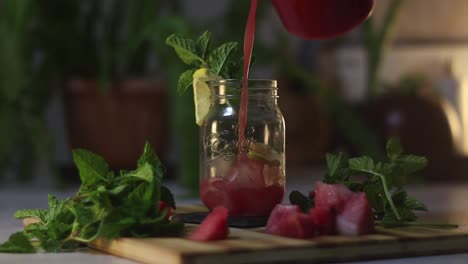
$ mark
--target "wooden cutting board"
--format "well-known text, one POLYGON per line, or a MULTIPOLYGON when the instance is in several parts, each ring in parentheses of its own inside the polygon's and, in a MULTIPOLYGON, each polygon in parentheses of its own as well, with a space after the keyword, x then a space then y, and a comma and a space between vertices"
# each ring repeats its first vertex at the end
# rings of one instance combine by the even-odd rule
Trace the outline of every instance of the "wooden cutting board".
MULTIPOLYGON (((445 229, 414 227, 410 227, 387 229, 378 227, 375 234, 356 237, 332 236, 325 236, 307 240, 286 238, 267 234, 263 232, 263 228, 249 229, 243 229, 231 228, 229 239, 223 241, 209 242, 196 242, 181 238, 149 238, 145 239, 131 238, 123 238, 110 241, 100 240, 92 243, 91 247, 108 253, 144 263, 165 264, 204 264, 259 263, 318 263, 387 258, 394 258, 410 256, 421 256, 453 253, 468 252, 468 228, 462 227, 455 229, 445 229)), ((201 206, 191 206, 178 209, 178 213, 193 212, 203 210, 201 206)), ((197 225, 187 225, 187 233, 192 232, 197 225)))

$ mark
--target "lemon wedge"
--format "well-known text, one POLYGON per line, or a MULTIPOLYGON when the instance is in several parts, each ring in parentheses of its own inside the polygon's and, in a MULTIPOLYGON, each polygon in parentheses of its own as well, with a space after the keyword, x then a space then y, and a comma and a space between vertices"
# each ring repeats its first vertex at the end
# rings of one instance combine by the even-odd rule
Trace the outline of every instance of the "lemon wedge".
POLYGON ((210 108, 211 102, 210 98, 211 96, 211 91, 207 83, 209 81, 216 80, 219 78, 211 72, 206 68, 199 68, 193 75, 193 86, 195 109, 195 114, 196 124, 200 126, 202 125, 204 117, 208 114, 210 108))

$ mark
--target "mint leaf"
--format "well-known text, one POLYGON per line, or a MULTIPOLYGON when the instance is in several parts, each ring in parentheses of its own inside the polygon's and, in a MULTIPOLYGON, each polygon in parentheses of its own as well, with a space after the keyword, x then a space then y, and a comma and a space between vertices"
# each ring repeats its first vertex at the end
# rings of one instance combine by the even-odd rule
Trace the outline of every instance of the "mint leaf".
POLYGON ((153 166, 152 166, 148 163, 143 164, 145 165, 139 166, 139 168, 137 170, 129 174, 127 174, 127 177, 136 177, 145 180, 145 181, 150 183, 154 181, 154 177, 153 166))
POLYGON ((35 218, 43 222, 47 221, 46 220, 46 217, 48 213, 48 211, 47 210, 39 209, 29 209, 25 210, 20 210, 16 212, 14 216, 15 216, 16 219, 33 218, 35 218))
POLYGON ((181 74, 181 75, 179 78, 177 86, 177 91, 179 95, 183 95, 188 89, 192 85, 193 81, 193 76, 195 72, 195 70, 188 70, 181 74))
POLYGON ((402 153, 403 150, 402 149, 401 144, 399 139, 395 137, 392 137, 387 143, 386 147, 387 153, 387 155, 390 160, 394 160, 399 157, 402 153))
POLYGON ((412 210, 421 211, 428 211, 427 207, 421 202, 413 198, 407 198, 405 201, 405 206, 410 209, 412 210))
POLYGON ((373 159, 367 156, 361 156, 363 157, 353 158, 349 159, 348 164, 349 164, 349 168, 355 170, 359 170, 370 171, 374 170, 374 164, 373 159))
POLYGON ((413 155, 401 155, 396 161, 406 175, 411 174, 412 174, 423 169, 427 166, 427 160, 425 157, 413 155))
POLYGON ((241 56, 236 56, 237 52, 235 53, 229 57, 230 59, 225 64, 222 71, 220 72, 220 76, 221 76, 226 79, 241 79, 243 75, 243 57, 241 56), (240 57, 237 60, 236 57, 240 57))
POLYGON ((193 40, 185 38, 175 34, 173 34, 166 39, 166 44, 174 48, 175 51, 181 60, 185 63, 189 65, 193 65, 200 66, 206 64, 200 56, 202 55, 197 54, 197 49, 196 44, 193 40))
POLYGON ((109 171, 108 165, 104 159, 100 156, 86 150, 82 149, 73 150, 73 158, 74 162, 78 169, 80 175, 81 181, 83 186, 89 186, 106 180, 105 178, 109 171))
POLYGON ((386 200, 381 198, 385 196, 384 195, 382 189, 383 189, 380 183, 373 185, 367 185, 365 186, 363 191, 365 192, 369 202, 377 215, 385 213, 384 212, 386 201, 386 200))
POLYGON ((161 186, 161 198, 160 200, 165 204, 173 208, 173 209, 177 209, 176 206, 175 200, 173 195, 171 191, 166 187, 165 186, 161 186))
POLYGON ((177 87, 177 91, 180 95, 184 94, 193 82, 193 73, 200 68, 206 68, 215 75, 227 79, 241 79, 243 75, 242 73, 243 67, 243 57, 237 52, 238 43, 232 42, 226 43, 214 48, 211 48, 211 33, 206 31, 195 40, 186 38, 173 34, 166 39, 166 43, 170 46, 173 47, 178 55, 184 62, 192 67, 191 69, 185 71, 179 78, 177 87))
POLYGON ((392 199, 394 203, 398 206, 404 205, 405 202, 407 198, 407 192, 403 189, 397 189, 392 195, 392 199))
POLYGON ((197 54, 199 54, 204 61, 206 58, 207 51, 211 40, 211 32, 207 31, 205 31, 197 40, 196 42, 197 54))
POLYGON ((147 141, 144 147, 144 150, 137 163, 138 167, 142 166, 146 163, 149 163, 154 169, 155 175, 161 178, 165 171, 165 168, 160 160, 154 151, 152 146, 147 141))
POLYGON ((65 199, 61 201, 57 199, 54 195, 49 194, 48 197, 48 201, 49 209, 47 214, 45 217, 46 222, 54 221, 55 220, 59 218, 57 217, 67 209, 67 204, 72 200, 69 198, 65 199))
POLYGON ((6 242, 0 245, 0 252, 5 253, 34 253, 36 252, 35 248, 34 248, 26 235, 22 232, 19 232, 12 234, 6 242))
POLYGON ((111 190, 109 190, 109 193, 113 195, 118 195, 123 192, 126 189, 127 185, 125 184, 121 184, 123 185, 119 185, 115 187, 111 190))
POLYGON ((234 42, 230 42, 222 45, 211 52, 208 59, 209 69, 215 74, 219 76, 230 56, 235 50, 237 48, 238 44, 234 42))
POLYGON ((388 175, 390 176, 386 178, 391 178, 392 182, 393 185, 398 188, 402 188, 405 186, 407 179, 407 175, 399 164, 395 162, 390 162, 392 163, 386 163, 382 172, 383 174, 388 175))
POLYGON ((304 213, 308 213, 313 206, 314 204, 312 199, 307 196, 306 196, 298 191, 292 191, 289 196, 289 199, 291 204, 299 206, 304 213))
POLYGON ((326 156, 326 161, 327 165, 328 173, 331 177, 333 177, 337 176, 339 170, 347 166, 347 160, 343 153, 338 154, 340 155, 335 155, 327 153, 326 156))
POLYGON ((83 150, 74 151, 74 159, 82 177, 82 185, 76 196, 61 200, 52 195, 48 196, 49 210, 21 210, 16 213, 17 218, 35 217, 41 220, 24 228, 23 235, 28 243, 16 242, 15 237, 0 247, 0 251, 7 252, 30 252, 29 239, 37 240, 40 248, 48 252, 57 252, 69 249, 75 249, 100 237, 111 239, 116 237, 137 235, 142 236, 173 235, 183 232, 183 223, 172 223, 166 218, 167 210, 161 214, 158 209, 161 196, 167 204, 176 205, 169 190, 161 185, 161 181, 164 171, 164 167, 148 142, 139 160, 137 168, 132 171, 121 170, 119 174, 112 173, 103 159, 96 154, 83 150))

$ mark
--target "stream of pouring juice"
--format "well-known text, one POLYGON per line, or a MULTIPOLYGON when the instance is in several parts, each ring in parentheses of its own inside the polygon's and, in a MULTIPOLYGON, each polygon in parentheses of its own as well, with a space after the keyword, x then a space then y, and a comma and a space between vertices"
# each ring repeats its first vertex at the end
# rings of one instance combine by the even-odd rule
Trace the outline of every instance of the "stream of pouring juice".
POLYGON ((243 149, 245 146, 245 131, 247 119, 248 95, 248 82, 250 66, 255 36, 256 18, 256 13, 258 5, 258 0, 251 0, 250 9, 247 21, 244 37, 243 56, 244 54, 244 69, 243 74, 241 98, 239 111, 238 128, 238 160, 241 160, 243 156, 243 149))

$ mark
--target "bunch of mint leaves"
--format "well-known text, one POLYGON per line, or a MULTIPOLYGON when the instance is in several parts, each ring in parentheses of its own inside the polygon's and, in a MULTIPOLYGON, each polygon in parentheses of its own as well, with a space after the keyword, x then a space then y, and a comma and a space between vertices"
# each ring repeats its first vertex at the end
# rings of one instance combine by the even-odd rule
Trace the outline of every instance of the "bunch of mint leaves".
POLYGON ((227 79, 238 79, 242 78, 243 62, 243 58, 238 52, 238 42, 228 42, 212 48, 211 32, 206 31, 195 40, 183 37, 177 34, 170 35, 166 40, 166 44, 172 47, 183 62, 192 68, 182 73, 178 81, 177 90, 180 95, 182 95, 191 87, 193 80, 193 75, 195 71, 201 68, 206 68, 215 75, 227 79))
MULTIPOLYGON (((427 164, 427 160, 425 157, 408 154, 404 154, 399 139, 395 138, 391 138, 387 143, 386 149, 388 158, 384 161, 376 161, 368 156, 364 156, 352 158, 348 158, 343 154, 336 155, 330 154, 326 154, 327 172, 323 180, 327 184, 343 184, 353 191, 358 192, 365 192, 374 213, 374 219, 380 224, 386 227, 393 227, 413 225, 422 225, 445 227, 453 227, 453 225, 423 223, 417 221, 417 216, 415 211, 427 211, 427 207, 421 202, 409 196, 407 192, 404 188, 408 178, 423 170, 427 164)), ((291 203, 300 206, 302 210, 307 211, 314 206, 314 198, 312 192, 308 197, 297 191, 292 191, 289 197, 291 203)))
POLYGON ((103 158, 86 150, 79 149, 73 151, 73 159, 79 171, 81 182, 81 187, 75 196, 61 200, 50 194, 48 198, 48 210, 37 209, 17 211, 15 215, 16 219, 35 218, 35 223, 30 224, 21 231, 10 236, 9 240, 0 246, 0 252, 21 253, 34 253, 37 249, 49 252, 57 252, 75 249, 98 238, 110 239, 120 237, 140 237, 177 235, 183 232, 183 223, 169 221, 167 209, 159 210, 159 202, 163 201, 167 205, 175 208, 174 198, 170 191, 161 183, 165 170, 159 159, 153 151, 151 146, 147 142, 143 153, 138 161, 136 170, 116 173, 110 170, 108 165, 103 158), (31 241, 35 241, 33 246, 31 241))

